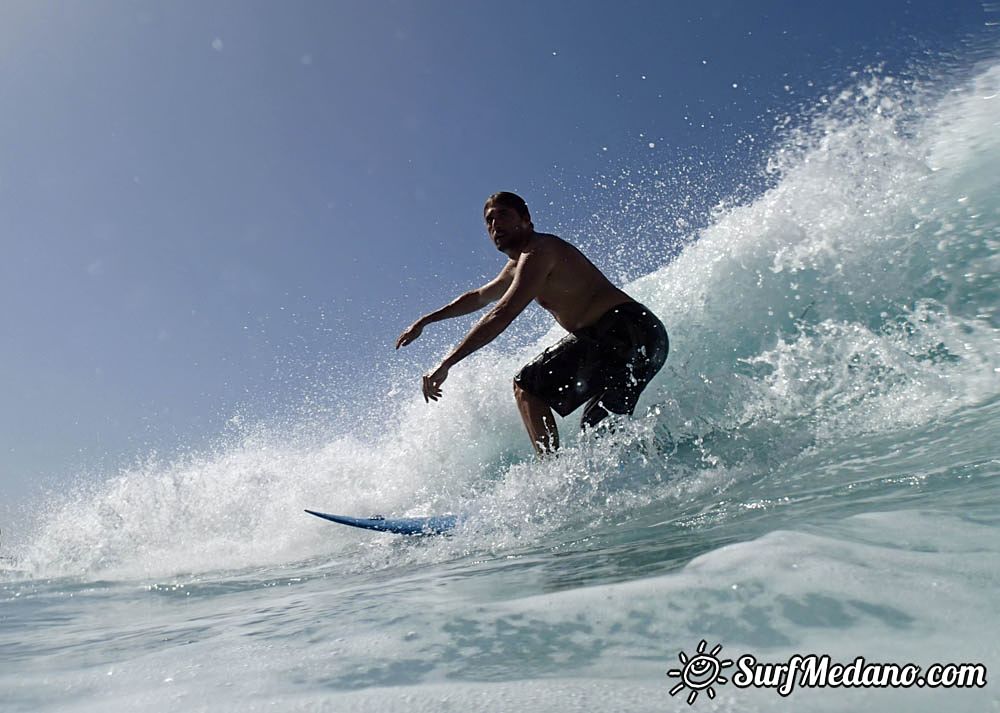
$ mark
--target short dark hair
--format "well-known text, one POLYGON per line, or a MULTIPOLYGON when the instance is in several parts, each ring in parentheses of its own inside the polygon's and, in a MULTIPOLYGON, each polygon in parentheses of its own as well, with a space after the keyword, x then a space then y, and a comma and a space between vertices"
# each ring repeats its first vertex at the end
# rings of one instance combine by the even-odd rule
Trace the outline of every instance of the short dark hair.
POLYGON ((526 202, 518 195, 514 193, 506 191, 500 191, 490 196, 486 201, 484 205, 484 214, 489 205, 499 205, 512 208, 516 210, 520 217, 531 222, 531 217, 526 202))

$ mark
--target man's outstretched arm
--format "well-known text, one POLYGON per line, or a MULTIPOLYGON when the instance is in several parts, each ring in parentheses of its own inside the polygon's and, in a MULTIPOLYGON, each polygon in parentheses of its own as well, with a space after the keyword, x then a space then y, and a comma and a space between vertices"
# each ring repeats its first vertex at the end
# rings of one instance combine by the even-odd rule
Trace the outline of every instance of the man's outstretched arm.
POLYGON ((481 287, 464 293, 447 305, 435 311, 421 317, 407 328, 399 337, 396 344, 396 350, 410 343, 420 336, 423 328, 429 324, 474 312, 501 298, 513 281, 515 262, 511 259, 492 281, 481 287))
POLYGON ((474 352, 488 344, 507 328, 513 320, 540 292, 553 265, 553 257, 546 253, 523 254, 517 264, 513 280, 501 299, 469 332, 459 344, 442 362, 438 368, 423 377, 423 387, 425 399, 435 400, 441 396, 440 386, 445 379, 450 368, 474 352))

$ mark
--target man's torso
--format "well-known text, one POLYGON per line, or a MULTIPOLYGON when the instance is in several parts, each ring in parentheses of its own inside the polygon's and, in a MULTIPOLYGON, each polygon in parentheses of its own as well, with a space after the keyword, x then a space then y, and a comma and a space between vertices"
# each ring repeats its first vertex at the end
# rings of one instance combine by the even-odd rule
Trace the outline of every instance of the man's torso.
POLYGON ((560 325, 568 331, 573 332, 593 324, 610 309, 618 305, 633 300, 626 293, 612 284, 578 249, 554 235, 536 233, 526 253, 545 250, 554 257, 554 265, 536 299, 539 305, 549 311, 560 325))

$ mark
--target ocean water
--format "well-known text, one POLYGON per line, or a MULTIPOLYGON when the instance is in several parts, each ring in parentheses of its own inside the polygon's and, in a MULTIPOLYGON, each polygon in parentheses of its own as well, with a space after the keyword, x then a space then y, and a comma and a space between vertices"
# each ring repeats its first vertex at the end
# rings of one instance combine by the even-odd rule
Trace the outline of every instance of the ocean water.
POLYGON ((509 393, 510 375, 560 330, 513 352, 486 349, 452 372, 446 399, 429 409, 417 393, 396 389, 375 439, 353 432, 314 434, 253 427, 211 453, 159 460, 77 484, 36 504, 39 515, 0 564, 0 711, 344 711, 367 705, 418 711, 600 710, 623 711, 927 710, 984 711, 1000 708, 1000 387, 1000 64, 986 63, 959 78, 923 84, 874 72, 860 74, 785 125, 765 167, 768 188, 751 201, 719 207, 678 256, 626 287, 661 316, 671 334, 671 357, 630 420, 600 440, 578 436, 574 417, 562 423, 566 447, 558 459, 533 461, 509 393), (986 686, 967 688, 797 688, 787 698, 768 688, 739 688, 728 675, 687 704, 693 685, 673 693, 681 652, 692 658, 703 640, 725 658, 783 662, 794 654, 825 654, 839 662, 976 663, 986 666, 986 686), (341 528, 302 514, 303 507, 353 514, 416 515, 459 511, 469 516, 453 537, 408 539, 341 528))

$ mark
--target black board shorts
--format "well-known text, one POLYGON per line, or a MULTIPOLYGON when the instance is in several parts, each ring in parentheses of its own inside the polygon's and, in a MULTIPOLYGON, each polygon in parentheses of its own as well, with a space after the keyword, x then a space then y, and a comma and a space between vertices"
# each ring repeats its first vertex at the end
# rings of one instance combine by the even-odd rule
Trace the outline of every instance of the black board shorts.
POLYGON ((641 393, 665 362, 669 348, 667 332, 660 320, 646 307, 636 302, 628 302, 612 308, 593 324, 571 333, 523 367, 514 378, 515 383, 525 391, 541 399, 563 418, 587 402, 580 425, 593 427, 610 413, 632 415, 641 393))

